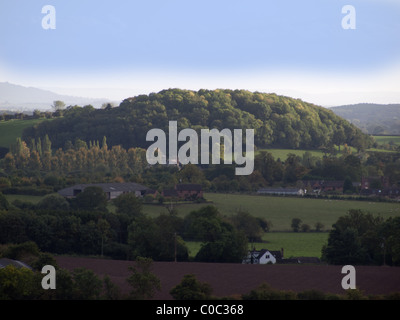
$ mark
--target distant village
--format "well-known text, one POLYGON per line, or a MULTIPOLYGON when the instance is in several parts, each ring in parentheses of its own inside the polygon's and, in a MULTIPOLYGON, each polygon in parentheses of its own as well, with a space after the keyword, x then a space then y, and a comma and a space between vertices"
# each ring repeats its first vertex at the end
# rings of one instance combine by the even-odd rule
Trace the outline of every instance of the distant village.
MULTIPOLYGON (((129 193, 133 193, 138 197, 154 201, 161 197, 166 201, 186 201, 195 202, 200 200, 205 201, 203 197, 203 189, 201 184, 185 183, 187 184, 176 184, 173 189, 165 189, 160 192, 149 188, 141 184, 130 182, 132 183, 113 183, 81 184, 75 185, 58 191, 61 196, 71 199, 76 197, 85 190, 88 186, 96 186, 101 188, 105 193, 107 200, 112 200, 123 194, 129 193)), ((312 195, 317 196, 331 194, 343 194, 345 181, 310 180, 305 181, 301 181, 302 187, 294 188, 262 188, 257 191, 257 195, 290 196, 299 196, 312 195)), ((385 177, 363 177, 361 182, 352 183, 352 187, 353 193, 368 197, 384 197, 392 199, 400 199, 400 192, 399 188, 389 185, 389 179, 385 177)), ((257 250, 253 247, 243 259, 242 264, 279 264, 320 263, 320 259, 316 257, 295 257, 285 258, 283 248, 279 251, 273 251, 266 249, 257 250)))
MULTIPOLYGON (((322 195, 337 194, 335 195, 344 194, 344 181, 318 180, 305 180, 300 183, 303 187, 291 188, 262 188, 257 191, 258 194, 270 195, 293 196, 316 195, 314 196, 322 195)), ((352 182, 352 192, 349 194, 371 197, 386 197, 392 199, 396 199, 400 200, 400 188, 396 186, 391 186, 388 177, 363 177, 361 182, 352 182)))
MULTIPOLYGON (((140 184, 131 182, 132 183, 109 183, 87 184, 79 184, 57 191, 60 195, 66 198, 74 198, 88 186, 97 186, 102 188, 108 200, 112 200, 116 198, 121 194, 133 192, 139 197, 151 196, 154 199, 161 197, 168 201, 195 201, 203 198, 203 189, 201 184, 194 184, 190 183, 184 184, 178 184, 172 189, 165 189, 160 192, 140 184)), ((300 182, 301 187, 291 188, 267 188, 269 187, 261 188, 257 191, 257 195, 294 196, 299 196, 312 195, 316 196, 334 194, 343 194, 344 188, 344 181, 316 180, 306 180, 300 182)), ((388 177, 363 177, 361 182, 352 182, 353 195, 357 195, 369 197, 383 197, 400 200, 400 188, 395 186, 390 186, 388 177)))

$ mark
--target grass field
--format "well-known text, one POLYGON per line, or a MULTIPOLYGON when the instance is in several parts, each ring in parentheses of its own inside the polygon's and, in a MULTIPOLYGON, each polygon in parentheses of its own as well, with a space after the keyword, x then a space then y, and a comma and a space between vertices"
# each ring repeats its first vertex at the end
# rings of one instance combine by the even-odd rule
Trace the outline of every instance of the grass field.
MULTIPOLYGON (((304 153, 308 151, 313 156, 318 158, 322 158, 324 156, 324 152, 320 150, 307 150, 299 149, 301 150, 287 149, 260 149, 256 151, 256 155, 262 151, 266 151, 271 153, 275 160, 279 158, 282 162, 286 160, 289 153, 294 154, 299 157, 303 157, 304 153)), ((400 136, 376 136, 378 144, 385 144, 393 141, 395 145, 400 146, 400 136)), ((365 151, 378 152, 397 152, 395 151, 382 149, 374 148, 370 148, 365 151)), ((356 152, 356 149, 352 147, 349 148, 353 151, 351 152, 356 152)), ((337 156, 340 156, 339 151, 337 156)), ((343 151, 343 145, 341 149, 343 151)), ((336 147, 336 148, 338 152, 338 147, 336 147)))
POLYGON ((15 200, 18 200, 26 202, 30 202, 34 204, 36 204, 44 197, 40 196, 22 195, 5 195, 5 196, 10 204, 11 203, 15 200))
MULTIPOLYGON (((350 209, 359 209, 385 218, 400 216, 400 205, 397 203, 344 200, 313 199, 307 198, 262 196, 252 195, 222 194, 206 193, 205 198, 213 203, 193 204, 188 204, 176 206, 179 216, 183 217, 190 212, 210 204, 215 205, 224 216, 230 216, 240 209, 246 210, 255 216, 262 217, 272 222, 272 231, 264 234, 262 243, 248 244, 258 249, 280 250, 284 248, 284 256, 287 258, 295 256, 307 256, 320 257, 322 248, 328 238, 328 232, 301 232, 297 233, 291 232, 291 218, 299 218, 313 229, 316 222, 320 222, 325 226, 324 231, 329 231, 334 223, 350 209)), ((167 202, 164 206, 154 205, 144 205, 144 212, 151 217, 155 217, 162 213, 166 213, 167 202)), ((43 197, 37 196, 13 195, 5 195, 9 202, 16 199, 37 203, 43 197)), ((201 242, 186 242, 190 252, 191 258, 195 256, 201 246, 201 242)), ((111 206, 109 211, 114 212, 115 208, 111 206)))
POLYGON ((41 122, 45 121, 45 119, 33 119, 29 120, 16 120, 4 121, 0 121, 0 147, 4 147, 8 148, 15 143, 17 137, 21 137, 22 133, 25 128, 33 126, 41 122))
MULTIPOLYGON (((323 232, 316 233, 316 232, 301 233, 285 232, 271 232, 265 234, 263 237, 264 243, 249 243, 249 249, 254 247, 258 250, 265 249, 277 251, 283 248, 284 250, 284 257, 286 258, 304 256, 321 258, 321 251, 324 244, 327 243, 329 233, 323 232)), ((189 256, 194 257, 201 248, 201 242, 185 242, 189 250, 189 256)))
MULTIPOLYGON (((400 216, 400 204, 396 203, 347 200, 336 200, 288 197, 261 196, 255 195, 206 193, 205 197, 211 203, 193 204, 187 204, 175 206, 180 217, 183 217, 192 211, 197 210, 206 205, 212 205, 217 207, 222 215, 228 217, 240 210, 247 211, 254 216, 261 217, 272 222, 271 232, 285 232, 292 231, 291 226, 291 219, 296 218, 302 219, 302 223, 307 224, 313 229, 316 222, 323 223, 325 232, 330 230, 333 223, 335 223, 339 217, 345 215, 348 210, 353 209, 358 209, 375 215, 379 215, 384 218, 400 216)), ((164 206, 144 204, 143 209, 144 213, 151 217, 157 217, 159 214, 168 212, 165 206, 169 205, 167 202, 164 206)), ((34 203, 38 203, 42 197, 38 196, 16 195, 5 195, 10 203, 17 199, 34 203)), ((115 212, 115 208, 110 204, 108 208, 111 212, 115 212)))
POLYGON ((304 223, 309 224, 312 229, 317 221, 323 223, 326 229, 330 229, 332 224, 336 222, 339 217, 346 214, 349 209, 359 209, 376 215, 380 214, 384 218, 391 216, 400 216, 400 205, 397 203, 360 201, 348 200, 336 200, 288 197, 224 194, 206 193, 205 198, 212 201, 215 206, 219 208, 221 214, 228 216, 235 213, 239 209, 248 211, 252 215, 265 218, 273 223, 272 231, 291 231, 291 222, 292 218, 300 218, 304 223))
POLYGON ((400 146, 400 136, 373 136, 373 137, 379 145, 380 144, 386 144, 392 142, 396 145, 399 146, 400 146))

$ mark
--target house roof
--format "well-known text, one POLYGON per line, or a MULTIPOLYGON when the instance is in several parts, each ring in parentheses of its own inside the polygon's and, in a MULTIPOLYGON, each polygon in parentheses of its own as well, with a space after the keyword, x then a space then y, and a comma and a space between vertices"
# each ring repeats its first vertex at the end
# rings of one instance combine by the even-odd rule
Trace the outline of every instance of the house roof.
POLYGON ((271 254, 277 259, 281 259, 283 258, 282 253, 282 251, 270 251, 271 254))
POLYGON ((273 251, 266 249, 263 249, 259 250, 254 250, 250 251, 250 253, 254 258, 259 259, 266 253, 268 252, 273 255, 276 259, 280 259, 282 258, 282 254, 281 251, 273 251))
POLYGON ((20 261, 16 260, 14 260, 6 258, 0 258, 0 269, 7 267, 9 265, 11 265, 15 267, 20 268, 24 267, 29 269, 33 269, 31 267, 24 263, 20 261))
POLYGON ((74 190, 79 190, 83 191, 85 188, 89 187, 94 186, 102 188, 104 192, 126 192, 145 191, 149 189, 147 187, 137 183, 99 183, 95 184, 81 184, 75 185, 71 187, 63 189, 58 191, 59 194, 66 197, 69 196, 73 196, 74 194, 74 190))

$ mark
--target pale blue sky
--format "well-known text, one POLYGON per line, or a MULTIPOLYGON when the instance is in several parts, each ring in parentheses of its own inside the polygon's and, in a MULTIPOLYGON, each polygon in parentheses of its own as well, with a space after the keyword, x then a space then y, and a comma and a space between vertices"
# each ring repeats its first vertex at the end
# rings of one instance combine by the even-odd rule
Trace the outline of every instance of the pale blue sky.
POLYGON ((283 0, 279 1, 261 0, 240 1, 236 0, 161 0, 139 1, 49 0, 43 1, 21 0, 0 0, 0 80, 25 85, 53 89, 57 92, 84 96, 122 99, 136 94, 153 92, 172 87, 179 87, 184 89, 217 88, 244 89, 289 95, 322 105, 332 105, 361 102, 400 103, 400 1, 378 0, 283 0), (41 25, 43 5, 52 4, 56 10, 56 30, 44 30, 41 25), (342 8, 347 3, 356 8, 356 30, 343 30, 341 23, 343 17, 342 8))

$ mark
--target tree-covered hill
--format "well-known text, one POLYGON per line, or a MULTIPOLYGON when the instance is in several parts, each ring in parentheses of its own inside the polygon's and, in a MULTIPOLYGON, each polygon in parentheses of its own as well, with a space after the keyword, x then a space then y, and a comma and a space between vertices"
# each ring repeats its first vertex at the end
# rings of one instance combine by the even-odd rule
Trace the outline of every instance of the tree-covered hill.
POLYGON ((120 145, 125 148, 136 147, 147 148, 151 143, 146 141, 146 134, 150 129, 159 128, 168 133, 168 121, 178 120, 178 129, 191 128, 198 130, 204 128, 255 129, 255 143, 257 147, 273 147, 314 149, 346 143, 359 149, 370 146, 371 139, 352 124, 336 115, 330 110, 292 98, 270 94, 240 90, 204 90, 194 91, 175 89, 171 89, 147 95, 141 95, 126 99, 116 108, 95 109, 91 106, 80 107, 72 105, 63 111, 63 116, 50 122, 44 122, 32 128, 25 129, 23 139, 28 142, 33 138, 43 138, 47 134, 52 142, 52 148, 63 148, 68 141, 73 142, 78 138, 85 141, 101 141, 105 135, 109 146, 120 145))

